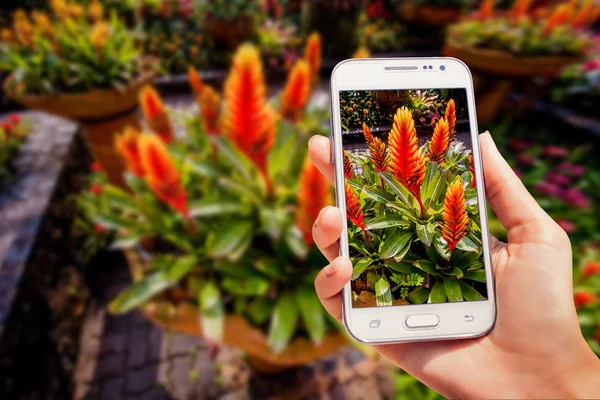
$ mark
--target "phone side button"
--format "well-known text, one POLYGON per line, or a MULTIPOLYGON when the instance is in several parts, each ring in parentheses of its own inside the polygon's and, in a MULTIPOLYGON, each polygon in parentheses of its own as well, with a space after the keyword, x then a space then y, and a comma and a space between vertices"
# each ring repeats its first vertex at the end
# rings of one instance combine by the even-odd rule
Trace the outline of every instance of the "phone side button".
POLYGON ((438 316, 434 314, 424 314, 420 315, 416 315, 408 316, 405 321, 405 325, 409 328, 430 328, 435 327, 439 324, 440 320, 438 316))

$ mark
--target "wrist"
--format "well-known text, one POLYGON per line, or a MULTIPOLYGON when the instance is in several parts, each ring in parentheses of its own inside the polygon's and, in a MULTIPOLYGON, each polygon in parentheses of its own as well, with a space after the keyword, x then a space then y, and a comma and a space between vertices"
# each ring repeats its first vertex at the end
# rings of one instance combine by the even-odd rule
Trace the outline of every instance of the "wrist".
POLYGON ((553 397, 586 399, 593 398, 595 399, 600 398, 600 360, 584 342, 584 348, 581 349, 580 354, 574 357, 566 356, 570 360, 558 369, 563 371, 553 376, 552 380, 553 384, 548 385, 555 388, 555 392, 553 397))

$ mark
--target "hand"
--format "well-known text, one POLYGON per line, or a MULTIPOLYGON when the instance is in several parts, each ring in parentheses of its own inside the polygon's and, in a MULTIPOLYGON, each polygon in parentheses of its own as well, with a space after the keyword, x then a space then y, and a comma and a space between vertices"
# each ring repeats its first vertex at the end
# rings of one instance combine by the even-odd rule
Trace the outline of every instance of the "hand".
MULTIPOLYGON (((539 206, 498 151, 489 133, 480 135, 487 199, 508 233, 508 244, 492 239, 492 263, 496 281, 497 319, 494 329, 486 336, 475 339, 383 345, 374 346, 380 354, 444 396, 452 398, 513 398, 600 397, 600 361, 589 348, 580 331, 573 299, 571 246, 567 235, 539 206)), ((352 270, 350 260, 339 256, 338 240, 342 232, 342 214, 336 207, 328 207, 322 210, 312 230, 316 244, 331 263, 320 271, 315 281, 316 291, 323 305, 332 316, 341 321, 342 315, 341 290, 350 279, 352 270)), ((334 167, 330 160, 330 142, 327 138, 316 136, 309 142, 309 155, 320 171, 333 183, 334 167)))

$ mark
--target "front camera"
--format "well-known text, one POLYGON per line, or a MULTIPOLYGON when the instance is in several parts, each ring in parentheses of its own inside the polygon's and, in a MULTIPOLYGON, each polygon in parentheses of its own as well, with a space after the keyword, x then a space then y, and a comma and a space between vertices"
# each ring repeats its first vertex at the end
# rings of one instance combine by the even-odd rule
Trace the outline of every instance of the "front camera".
POLYGON ((446 68, 445 65, 441 65, 440 68, 441 71, 445 71, 446 68))

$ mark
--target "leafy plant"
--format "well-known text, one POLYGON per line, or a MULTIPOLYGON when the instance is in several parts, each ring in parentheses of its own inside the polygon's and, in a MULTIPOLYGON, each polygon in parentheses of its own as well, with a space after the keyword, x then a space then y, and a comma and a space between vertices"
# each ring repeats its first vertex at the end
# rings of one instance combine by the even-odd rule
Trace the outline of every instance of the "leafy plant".
POLYGON ((293 63, 299 56, 297 49, 300 43, 300 41, 296 34, 296 26, 284 24, 283 22, 269 19, 262 26, 258 28, 257 35, 257 41, 264 59, 268 66, 273 67, 282 67, 289 69, 293 63))
POLYGON ((458 24, 450 27, 448 37, 457 42, 470 47, 498 49, 525 56, 544 55, 581 55, 590 44, 590 36, 587 29, 594 22, 598 15, 598 7, 591 2, 585 1, 574 10, 572 3, 559 4, 548 14, 535 13, 530 11, 529 2, 520 0, 514 2, 513 8, 506 13, 495 13, 494 8, 494 1, 487 0, 482 2, 481 8, 473 16, 458 24))
POLYGON ((22 11, 18 11, 14 14, 12 28, 3 31, 3 41, 0 47, 0 70, 14 73, 12 83, 17 91, 29 94, 46 94, 84 92, 97 88, 121 88, 137 77, 141 68, 141 51, 135 44, 134 38, 115 14, 108 20, 104 18, 104 12, 100 3, 94 2, 86 9, 80 5, 61 0, 53 0, 51 15, 36 10, 29 15, 22 11))
POLYGON ((374 100, 371 94, 366 91, 342 91, 340 94, 340 100, 342 127, 345 130, 352 128, 360 127, 363 122, 372 127, 378 126, 391 117, 391 115, 384 115, 380 107, 374 100))
POLYGON ((586 340, 594 352, 600 357, 600 253, 597 247, 593 244, 588 244, 576 249, 577 253, 576 262, 574 270, 574 298, 582 331, 586 340))
POLYGON ((215 19, 232 20, 242 17, 253 17, 259 14, 263 11, 260 2, 249 0, 199 0, 198 3, 200 12, 205 14, 209 18, 215 19))
POLYGON ((450 99, 445 114, 434 124, 432 137, 423 147, 419 147, 413 115, 415 111, 403 106, 395 113, 387 145, 378 137, 373 136, 368 126, 363 124, 363 133, 369 152, 368 156, 347 155, 349 167, 346 171, 346 202, 351 259, 354 265, 352 279, 354 307, 387 306, 401 304, 415 304, 484 299, 486 293, 479 214, 470 149, 455 138, 456 118, 454 100, 450 99))
POLYGON ((11 175, 10 161, 16 154, 20 146, 30 129, 29 124, 25 122, 16 114, 12 114, 2 121, 0 121, 0 181, 5 178, 11 175))
POLYGON ((575 64, 568 67, 552 82, 552 100, 557 103, 562 104, 576 111, 584 113, 594 114, 598 103, 600 102, 600 58, 595 58, 579 64, 575 64))
POLYGON ((278 97, 268 102, 260 55, 254 47, 244 44, 235 54, 231 71, 225 85, 223 99, 192 70, 189 77, 201 112, 197 115, 186 115, 183 119, 187 135, 183 138, 174 137, 168 113, 157 94, 149 88, 143 92, 141 102, 146 120, 154 133, 141 133, 131 129, 118 139, 117 147, 128 165, 127 191, 108 184, 101 173, 93 175, 92 186, 100 188, 81 194, 83 210, 89 223, 115 235, 112 248, 144 250, 148 257, 147 265, 134 284, 121 293, 110 305, 112 312, 123 313, 138 307, 168 302, 175 308, 181 301, 195 305, 200 312, 204 334, 210 339, 219 339, 227 313, 241 314, 251 323, 269 332, 269 346, 276 351, 282 351, 293 337, 306 336, 318 344, 332 327, 312 288, 314 277, 325 261, 311 240, 311 227, 321 208, 332 201, 329 184, 312 164, 306 161, 306 143, 313 134, 323 132, 327 111, 306 107, 310 91, 310 71, 303 59, 293 68, 286 87, 278 97))

